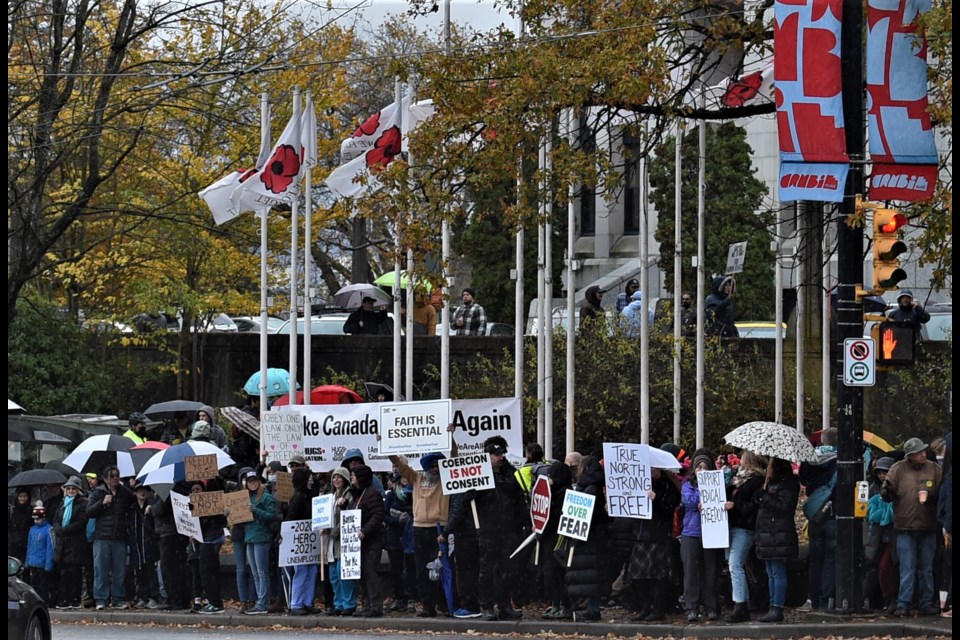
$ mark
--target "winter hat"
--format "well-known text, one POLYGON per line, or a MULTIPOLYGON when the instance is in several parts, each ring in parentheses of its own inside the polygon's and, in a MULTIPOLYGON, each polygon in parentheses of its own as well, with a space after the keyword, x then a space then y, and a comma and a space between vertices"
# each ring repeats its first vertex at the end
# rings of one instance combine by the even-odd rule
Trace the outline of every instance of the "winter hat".
POLYGON ((62 488, 73 487, 79 489, 77 490, 82 490, 81 480, 76 476, 71 476, 62 486, 62 488))
POLYGON ((373 476, 372 468, 364 464, 356 467, 351 471, 356 477, 359 485, 361 488, 365 488, 371 485, 373 476))
POLYGON ((674 456, 677 460, 682 462, 687 456, 685 450, 677 444, 670 442, 661 445, 660 449, 669 453, 674 456))
POLYGON ((629 280, 626 284, 626 288, 628 289, 632 287, 636 287, 639 288, 640 284, 638 280, 634 278, 629 280))
POLYGON ((928 445, 926 444, 919 438, 914 437, 909 439, 904 443, 903 448, 904 453, 908 456, 925 451, 928 445))
POLYGON ((433 452, 423 455, 420 460, 421 466, 424 471, 427 471, 438 464, 438 460, 445 458, 445 455, 439 452, 433 452))
POLYGON ((880 458, 879 458, 875 466, 875 470, 880 471, 888 471, 896 462, 893 457, 885 456, 880 458))
POLYGON ((701 454, 696 456, 693 461, 691 469, 696 469, 700 463, 706 463, 708 470, 715 470, 716 464, 714 460, 709 456, 701 454))
POLYGON ((350 472, 344 467, 338 467, 331 472, 331 482, 334 476, 339 476, 345 480, 349 485, 350 479, 350 472))
POLYGON ((365 462, 362 452, 359 448, 353 448, 347 450, 344 455, 342 462, 343 467, 348 467, 350 461, 354 459, 358 459, 361 464, 365 462))
POLYGON ((190 438, 191 440, 202 439, 209 439, 211 432, 210 424, 205 421, 198 421, 194 423, 190 438))
POLYGON ((641 301, 642 299, 642 292, 638 290, 639 291, 635 291, 631 296, 631 299, 635 301, 641 301))
POLYGON ((475 294, 474 289, 472 288, 467 287, 462 290, 462 293, 466 293, 470 295, 472 297, 476 297, 475 294))
POLYGON ((898 293, 897 297, 897 301, 904 297, 909 297, 912 301, 913 297, 912 291, 907 289, 903 289, 898 293))

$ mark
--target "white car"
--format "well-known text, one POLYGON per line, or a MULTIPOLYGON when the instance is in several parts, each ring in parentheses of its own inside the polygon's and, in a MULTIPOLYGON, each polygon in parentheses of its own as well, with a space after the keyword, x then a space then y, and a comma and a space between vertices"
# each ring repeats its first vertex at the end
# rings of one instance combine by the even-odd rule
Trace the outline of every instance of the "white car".
MULTIPOLYGON (((344 335, 343 326, 350 314, 346 312, 342 313, 335 313, 313 316, 310 323, 311 331, 311 335, 344 335)), ((306 323, 304 318, 297 318, 297 335, 304 335, 305 331, 306 323)), ((290 334, 290 321, 286 319, 276 333, 281 334, 290 334)), ((393 324, 393 314, 388 313, 388 323, 393 324)))
MULTIPOLYGON (((235 316, 231 318, 238 328, 238 332, 254 332, 259 333, 261 329, 261 320, 260 316, 235 316)), ((267 321, 267 334, 276 334, 287 322, 281 318, 272 316, 268 316, 267 321)))

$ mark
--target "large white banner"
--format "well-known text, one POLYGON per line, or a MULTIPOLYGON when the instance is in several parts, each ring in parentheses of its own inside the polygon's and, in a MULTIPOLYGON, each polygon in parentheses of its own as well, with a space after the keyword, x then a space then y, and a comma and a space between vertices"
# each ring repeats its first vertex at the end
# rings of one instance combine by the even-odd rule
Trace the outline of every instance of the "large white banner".
POLYGON ((425 401, 384 403, 380 404, 381 436, 379 446, 381 455, 405 455, 413 453, 422 454, 440 450, 449 451, 451 446, 451 433, 448 429, 452 412, 450 399, 425 401))
MULTIPOLYGON (((329 472, 340 465, 347 450, 357 448, 362 452, 365 462, 376 472, 390 472, 392 466, 387 456, 380 454, 376 436, 379 431, 380 408, 382 403, 363 403, 346 405, 295 405, 291 408, 302 415, 303 447, 302 452, 313 472, 329 472)), ((458 445, 458 455, 483 454, 483 441, 493 435, 505 437, 510 454, 523 455, 523 440, 522 404, 519 398, 495 398, 488 399, 453 400, 451 422, 456 427, 452 435, 458 445)), ((408 454, 407 458, 413 468, 418 468, 419 454, 408 454)), ((272 411, 281 412, 289 407, 282 407, 272 411)))
POLYGON ((647 493, 652 485, 648 445, 628 443, 604 443, 603 447, 605 478, 608 512, 611 517, 623 517, 645 519, 652 519, 652 506, 647 493))
POLYGON ((319 531, 312 531, 311 520, 283 521, 281 525, 278 566, 291 566, 317 564, 321 563, 321 536, 319 531))
POLYGON ((706 470, 697 472, 696 476, 701 500, 701 507, 700 512, 703 549, 729 548, 729 538, 728 515, 725 508, 726 492, 723 470, 706 470))

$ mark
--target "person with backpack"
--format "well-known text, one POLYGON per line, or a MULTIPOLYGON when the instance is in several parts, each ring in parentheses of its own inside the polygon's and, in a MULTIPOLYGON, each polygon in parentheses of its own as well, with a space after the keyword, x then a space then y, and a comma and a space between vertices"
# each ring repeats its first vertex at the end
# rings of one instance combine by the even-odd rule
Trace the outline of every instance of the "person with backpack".
POLYGON ((818 459, 814 462, 804 462, 800 465, 798 479, 804 487, 807 498, 803 508, 804 514, 808 521, 809 546, 808 595, 807 601, 799 610, 804 611, 828 609, 835 592, 836 576, 837 525, 836 512, 834 508, 837 477, 837 429, 833 427, 822 430, 820 445, 815 448, 818 459))

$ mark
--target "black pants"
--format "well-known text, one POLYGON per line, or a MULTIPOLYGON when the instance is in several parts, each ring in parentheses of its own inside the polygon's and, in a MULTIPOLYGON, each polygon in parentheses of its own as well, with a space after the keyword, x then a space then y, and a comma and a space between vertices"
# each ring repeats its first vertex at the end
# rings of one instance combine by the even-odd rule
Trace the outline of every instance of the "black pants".
POLYGON ((479 607, 477 588, 479 580, 479 544, 478 537, 475 531, 464 531, 455 533, 455 549, 453 557, 456 573, 456 584, 459 595, 460 606, 471 611, 477 611, 479 607))
POLYGON ((60 603, 66 605, 80 605, 83 578, 83 564, 74 564, 60 563, 60 603))
POLYGON ((155 563, 147 563, 138 567, 133 564, 130 564, 133 581, 132 589, 126 592, 134 595, 136 600, 142 600, 146 601, 152 599, 159 600, 160 596, 159 581, 157 575, 155 563))
POLYGON ((364 595, 363 602, 363 611, 368 612, 382 612, 382 606, 383 600, 379 582, 378 570, 382 554, 382 544, 378 541, 371 541, 361 546, 361 577, 360 586, 364 595))
POLYGON ((439 547, 437 540, 438 533, 436 527, 413 527, 414 537, 417 590, 419 598, 423 605, 425 611, 435 611, 438 603, 438 587, 439 583, 430 581, 426 564, 437 558, 439 547))
POLYGON ((185 609, 190 607, 192 598, 189 588, 186 549, 187 539, 179 534, 160 537, 160 561, 164 584, 167 595, 167 603, 176 609, 185 609))
POLYGON ((386 549, 390 564, 391 580, 391 584, 394 600, 399 601, 406 601, 408 596, 404 579, 404 571, 405 567, 404 556, 404 552, 402 548, 386 549))
POLYGON ((490 609, 495 603, 501 607, 511 607, 511 591, 518 582, 518 575, 514 561, 509 557, 519 544, 520 540, 519 532, 511 531, 501 531, 487 532, 481 531, 479 535, 479 552, 480 564, 478 586, 478 597, 482 609, 490 609))
POLYGON ((553 547, 556 539, 543 541, 551 544, 541 544, 539 558, 542 569, 544 596, 551 606, 561 606, 567 609, 571 609, 571 603, 565 587, 566 567, 559 562, 553 552, 553 547))
POLYGON ((223 602, 221 594, 219 553, 221 544, 204 543, 199 545, 199 570, 203 594, 209 603, 217 607, 223 607, 223 602))

